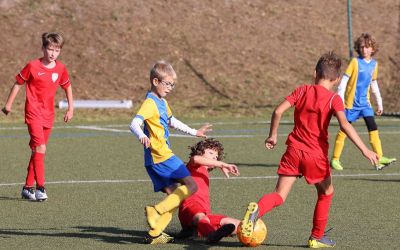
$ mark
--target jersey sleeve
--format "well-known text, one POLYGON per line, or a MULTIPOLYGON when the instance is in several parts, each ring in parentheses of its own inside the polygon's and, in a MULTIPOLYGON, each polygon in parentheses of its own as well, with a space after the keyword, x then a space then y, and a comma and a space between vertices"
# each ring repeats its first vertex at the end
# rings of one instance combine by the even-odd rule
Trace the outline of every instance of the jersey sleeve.
POLYGON ((352 58, 352 59, 349 64, 344 74, 348 76, 349 77, 353 75, 354 71, 356 68, 357 60, 356 58, 352 58))
POLYGON ((31 72, 31 65, 29 62, 20 72, 17 76, 16 74, 16 82, 21 85, 22 85, 29 79, 31 72))
POLYGON ((155 115, 157 111, 157 109, 156 105, 152 99, 148 98, 143 102, 143 103, 140 108, 135 117, 137 117, 144 121, 149 119, 155 115))
POLYGON ((344 111, 344 105, 342 100, 340 96, 336 94, 332 97, 331 106, 331 107, 334 111, 334 113, 335 113, 339 111, 344 111))
POLYGON ((375 69, 374 69, 372 77, 372 81, 377 80, 378 74, 378 63, 376 63, 375 69))
POLYGON ((64 66, 63 71, 60 79, 60 83, 59 85, 64 89, 66 89, 71 85, 68 73, 65 67, 64 66))
POLYGON ((285 98, 291 105, 292 106, 296 104, 296 103, 304 93, 305 91, 304 86, 299 86, 301 87, 297 87, 290 95, 285 97, 285 98))

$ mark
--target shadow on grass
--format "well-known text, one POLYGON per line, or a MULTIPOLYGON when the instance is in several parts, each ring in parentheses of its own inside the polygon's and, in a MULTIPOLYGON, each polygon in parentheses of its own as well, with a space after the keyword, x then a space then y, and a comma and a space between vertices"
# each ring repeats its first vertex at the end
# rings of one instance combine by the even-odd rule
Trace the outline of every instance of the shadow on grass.
POLYGON ((270 246, 283 247, 298 248, 310 248, 306 245, 293 245, 277 244, 267 244, 264 246, 270 246))
POLYGON ((359 181, 364 181, 379 182, 400 182, 400 179, 372 179, 366 178, 360 179, 356 178, 358 179, 352 179, 350 180, 359 181))
POLYGON ((10 197, 0 196, 0 200, 4 200, 13 201, 11 200, 15 201, 26 202, 32 202, 29 200, 23 199, 19 197, 14 197, 16 196, 10 197))

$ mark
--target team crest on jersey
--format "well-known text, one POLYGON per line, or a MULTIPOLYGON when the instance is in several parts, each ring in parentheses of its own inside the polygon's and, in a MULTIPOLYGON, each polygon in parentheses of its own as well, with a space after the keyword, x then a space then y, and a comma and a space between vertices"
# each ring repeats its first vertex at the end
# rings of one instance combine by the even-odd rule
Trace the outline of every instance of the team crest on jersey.
POLYGON ((53 83, 55 83, 58 78, 58 73, 52 73, 52 75, 51 75, 53 83))

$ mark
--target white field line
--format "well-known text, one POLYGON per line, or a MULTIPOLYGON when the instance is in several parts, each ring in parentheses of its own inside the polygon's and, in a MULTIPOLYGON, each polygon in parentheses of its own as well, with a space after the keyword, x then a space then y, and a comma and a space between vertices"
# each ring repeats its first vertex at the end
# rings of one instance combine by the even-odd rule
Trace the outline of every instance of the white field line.
MULTIPOLYGON (((58 181, 49 181, 45 184, 83 184, 114 183, 131 183, 150 182, 150 179, 138 179, 136 180, 80 180, 58 181)), ((345 174, 331 175, 336 178, 357 177, 372 177, 376 176, 383 177, 387 177, 400 176, 400 173, 378 173, 374 174, 345 174)), ((223 177, 210 177, 211 180, 243 180, 266 179, 276 179, 278 178, 277 174, 272 176, 268 176, 240 177, 233 177, 229 178, 223 177)), ((5 186, 17 186, 25 184, 21 182, 22 183, 0 183, 0 187, 5 186)))

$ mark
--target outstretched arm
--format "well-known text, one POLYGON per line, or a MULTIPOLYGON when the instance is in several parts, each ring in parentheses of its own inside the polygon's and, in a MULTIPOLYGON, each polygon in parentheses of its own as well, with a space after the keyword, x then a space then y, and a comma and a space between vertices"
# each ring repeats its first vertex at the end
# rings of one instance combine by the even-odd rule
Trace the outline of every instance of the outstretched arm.
POLYGON ((12 108, 12 105, 16 97, 16 96, 20 89, 22 85, 15 83, 11 89, 6 103, 2 110, 2 112, 6 115, 7 115, 11 112, 12 108))
POLYGON ((68 108, 65 114, 64 118, 64 122, 68 122, 72 119, 74 110, 73 104, 73 100, 72 89, 71 84, 66 90, 65 88, 65 92, 68 104, 68 108))
POLYGON ((214 160, 214 159, 207 158, 203 156, 196 155, 191 158, 191 161, 196 165, 200 165, 207 166, 211 168, 216 167, 220 168, 224 175, 228 178, 230 177, 229 174, 234 174, 232 175, 238 176, 240 175, 239 171, 236 165, 223 162, 223 161, 214 160))
POLYGON ((199 137, 204 137, 205 139, 207 132, 212 131, 211 126, 213 125, 209 124, 206 124, 197 130, 190 127, 174 117, 173 115, 169 120, 169 126, 173 128, 188 134, 199 137))
POLYGON ((347 120, 345 115, 343 111, 338 111, 340 112, 336 112, 336 116, 340 125, 341 130, 344 132, 357 147, 368 160, 375 166, 378 164, 379 159, 378 155, 374 152, 368 149, 359 136, 356 131, 353 127, 347 120))
POLYGON ((274 111, 272 115, 271 120, 270 130, 268 138, 266 138, 265 143, 265 147, 268 149, 273 149, 274 147, 277 143, 277 132, 281 118, 283 113, 291 107, 291 105, 289 101, 285 100, 284 101, 280 103, 274 111))

